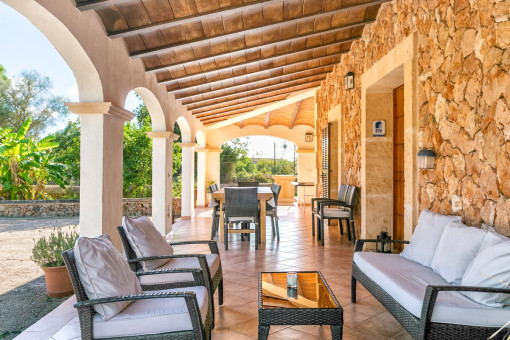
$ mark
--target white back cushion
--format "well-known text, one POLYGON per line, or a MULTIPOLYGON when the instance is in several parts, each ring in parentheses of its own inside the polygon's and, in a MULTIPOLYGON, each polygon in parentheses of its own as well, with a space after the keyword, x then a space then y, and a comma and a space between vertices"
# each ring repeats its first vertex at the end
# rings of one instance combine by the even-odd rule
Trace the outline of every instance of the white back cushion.
POLYGON ((437 214, 427 210, 423 210, 420 215, 418 223, 408 246, 402 251, 401 256, 421 264, 425 266, 430 267, 436 248, 444 229, 449 222, 461 222, 461 216, 449 216, 437 214))
MULTIPOLYGON (((470 286, 501 288, 510 288, 510 241, 503 241, 494 244, 481 250, 476 256, 462 278, 461 285, 470 286)), ((493 307, 501 307, 510 304, 510 295, 501 293, 463 292, 464 295, 481 304, 493 307)))
POLYGON ((468 266, 475 257, 478 252, 487 232, 483 230, 473 227, 469 227, 459 222, 450 222, 445 229, 436 248, 431 264, 432 269, 450 283, 456 284, 460 284, 461 280, 468 266))
MULTIPOLYGON (((170 245, 159 232, 149 218, 145 216, 134 218, 124 217, 122 222, 128 241, 138 257, 145 257, 158 256, 173 255, 173 249, 170 245)), ((146 261, 142 262, 142 267, 146 270, 152 270, 166 264, 171 259, 161 259, 157 260, 146 261)))
MULTIPOLYGON (((102 235, 96 238, 92 238, 80 237, 75 244, 74 251, 77 269, 79 274, 80 280, 89 299, 94 299, 126 295, 142 294, 142 289, 136 276, 130 268, 128 264, 119 251, 113 246, 108 235, 102 235)), ((126 301, 104 304, 94 305, 94 309, 101 315, 105 321, 116 315, 129 305, 133 301, 126 301)))

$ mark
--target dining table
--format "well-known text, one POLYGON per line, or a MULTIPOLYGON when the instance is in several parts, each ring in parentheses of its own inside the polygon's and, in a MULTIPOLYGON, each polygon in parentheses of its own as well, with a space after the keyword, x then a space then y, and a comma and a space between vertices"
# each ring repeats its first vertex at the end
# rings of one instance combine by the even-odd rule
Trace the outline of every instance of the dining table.
MULTIPOLYGON (((265 244, 266 236, 266 202, 273 198, 273 193, 270 187, 256 187, 258 190, 258 198, 260 205, 260 234, 260 242, 265 244)), ((223 205, 225 200, 225 196, 224 187, 211 194, 213 195, 211 196, 218 201, 220 205, 220 212, 224 211, 223 210, 223 205)), ((223 226, 224 220, 224 216, 221 212, 220 214, 219 228, 220 236, 219 238, 222 243, 223 239, 224 230, 223 226)))

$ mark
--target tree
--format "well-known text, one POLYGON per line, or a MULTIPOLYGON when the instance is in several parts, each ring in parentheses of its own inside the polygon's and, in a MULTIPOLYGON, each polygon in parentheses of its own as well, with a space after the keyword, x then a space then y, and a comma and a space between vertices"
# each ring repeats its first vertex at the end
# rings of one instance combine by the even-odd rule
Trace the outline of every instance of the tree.
POLYGON ((37 138, 47 127, 55 122, 57 118, 60 118, 68 114, 68 109, 64 104, 65 98, 50 94, 52 87, 52 82, 48 77, 40 75, 37 71, 24 71, 16 78, 10 80, 5 76, 3 66, 0 72, 0 126, 7 126, 12 127, 15 131, 19 130, 25 121, 30 118, 32 122, 30 131, 28 131, 27 137, 37 138), (8 84, 6 88, 6 81, 8 84))
POLYGON ((62 164, 55 162, 55 155, 52 151, 58 144, 51 135, 44 138, 38 142, 26 136, 32 123, 30 118, 24 122, 16 133, 7 128, 0 128, 0 183, 3 188, 2 194, 8 199, 36 199, 45 198, 44 188, 48 180, 52 180, 62 188, 68 183, 66 177, 66 166, 62 164))
POLYGON ((80 120, 69 121, 64 129, 60 130, 55 133, 55 141, 59 144, 55 151, 56 154, 55 159, 56 162, 68 165, 68 174, 72 182, 79 183, 80 175, 80 120))

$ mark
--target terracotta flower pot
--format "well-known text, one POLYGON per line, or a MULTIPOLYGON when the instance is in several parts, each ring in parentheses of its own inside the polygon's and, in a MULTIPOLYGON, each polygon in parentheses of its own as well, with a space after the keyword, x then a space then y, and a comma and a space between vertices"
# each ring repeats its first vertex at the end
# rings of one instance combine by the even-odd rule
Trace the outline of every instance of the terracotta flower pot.
POLYGON ((50 297, 60 297, 70 295, 74 293, 70 277, 68 272, 66 266, 60 266, 58 267, 42 267, 45 274, 45 278, 47 290, 47 295, 50 297))

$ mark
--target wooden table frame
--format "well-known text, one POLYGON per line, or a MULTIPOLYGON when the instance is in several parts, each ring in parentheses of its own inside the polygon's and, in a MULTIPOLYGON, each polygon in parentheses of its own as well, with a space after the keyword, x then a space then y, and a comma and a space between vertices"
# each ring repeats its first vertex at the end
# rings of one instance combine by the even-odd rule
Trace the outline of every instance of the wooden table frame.
MULTIPOLYGON (((260 203, 260 226, 259 224, 261 234, 260 237, 260 242, 265 244, 266 238, 266 201, 270 200, 273 196, 273 192, 272 192, 270 187, 257 187, 258 191, 258 199, 260 203)), ((212 194, 212 197, 219 201, 220 206, 220 218, 219 222, 220 242, 223 242, 224 226, 223 228, 224 219, 224 215, 222 212, 223 205, 225 200, 224 188, 222 188, 212 194)))

